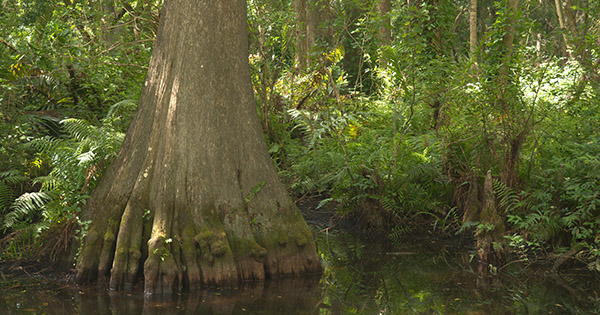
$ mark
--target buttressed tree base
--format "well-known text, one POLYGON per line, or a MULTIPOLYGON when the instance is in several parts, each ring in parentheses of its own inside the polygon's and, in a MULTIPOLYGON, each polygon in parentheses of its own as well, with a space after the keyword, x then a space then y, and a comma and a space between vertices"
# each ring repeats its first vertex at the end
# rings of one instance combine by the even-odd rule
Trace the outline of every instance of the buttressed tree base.
POLYGON ((269 277, 292 276, 320 272, 321 268, 311 232, 279 179, 267 151, 257 114, 250 80, 246 15, 246 2, 241 0, 206 1, 185 0, 172 0, 165 3, 150 65, 138 108, 118 157, 112 163, 92 195, 82 214, 83 220, 93 220, 83 242, 76 266, 76 281, 80 283, 108 281, 112 290, 128 289, 143 276, 146 293, 169 293, 185 289, 194 290, 206 286, 232 286, 241 281, 262 280, 269 277))

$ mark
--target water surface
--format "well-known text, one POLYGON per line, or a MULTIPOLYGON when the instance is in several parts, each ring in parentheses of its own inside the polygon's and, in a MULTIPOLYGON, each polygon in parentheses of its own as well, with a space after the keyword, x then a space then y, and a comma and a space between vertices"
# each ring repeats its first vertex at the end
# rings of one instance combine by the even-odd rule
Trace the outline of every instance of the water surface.
POLYGON ((0 279, 0 314, 257 314, 492 314, 583 314, 600 312, 600 285, 597 276, 588 272, 553 275, 541 269, 528 268, 516 263, 498 271, 496 275, 483 278, 478 276, 471 260, 472 250, 455 243, 443 243, 425 238, 421 239, 410 238, 393 246, 378 242, 366 242, 341 231, 328 232, 320 231, 317 239, 318 249, 324 268, 323 276, 269 281, 232 290, 208 290, 194 294, 182 294, 164 298, 144 296, 142 292, 125 293, 109 292, 95 286, 76 286, 66 280, 48 279, 43 276, 14 270, 3 270, 0 279))

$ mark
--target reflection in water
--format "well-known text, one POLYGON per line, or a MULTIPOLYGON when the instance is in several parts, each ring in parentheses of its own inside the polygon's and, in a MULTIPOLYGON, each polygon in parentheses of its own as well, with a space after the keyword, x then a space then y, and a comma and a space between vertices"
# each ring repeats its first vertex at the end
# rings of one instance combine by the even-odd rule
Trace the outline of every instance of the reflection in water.
POLYGON ((281 314, 285 313, 296 314, 310 314, 316 309, 319 303, 321 292, 318 277, 304 277, 297 279, 280 279, 261 283, 249 284, 242 288, 234 290, 208 290, 195 294, 185 294, 166 297, 146 297, 142 292, 132 293, 110 292, 94 287, 80 287, 58 282, 36 281, 36 285, 28 283, 18 287, 7 287, 2 283, 2 288, 9 293, 0 296, 0 313, 5 314, 18 313, 22 312, 26 313, 105 314, 218 314, 281 314))
POLYGON ((59 314, 284 314, 482 314, 530 313, 537 314, 591 313, 600 311, 599 282, 591 274, 554 276, 525 269, 516 264, 511 264, 495 276, 483 279, 478 277, 470 262, 471 251, 454 244, 439 245, 429 240, 418 240, 390 247, 377 243, 365 243, 341 231, 318 236, 318 248, 325 270, 322 277, 309 277, 297 279, 282 279, 253 284, 234 290, 208 290, 195 294, 185 294, 168 297, 145 297, 142 292, 130 293, 107 292, 95 287, 78 287, 63 281, 51 281, 42 277, 15 276, 16 272, 0 269, 0 314, 42 313, 59 314))
POLYGON ((470 263, 472 251, 456 244, 438 244, 430 239, 415 240, 389 248, 380 244, 364 244, 345 234, 339 234, 319 242, 319 250, 325 265, 324 279, 326 294, 325 300, 332 314, 433 314, 548 314, 587 313, 600 311, 600 285, 591 273, 559 277, 525 268, 516 264, 509 265, 494 276, 479 278, 475 264, 470 263))

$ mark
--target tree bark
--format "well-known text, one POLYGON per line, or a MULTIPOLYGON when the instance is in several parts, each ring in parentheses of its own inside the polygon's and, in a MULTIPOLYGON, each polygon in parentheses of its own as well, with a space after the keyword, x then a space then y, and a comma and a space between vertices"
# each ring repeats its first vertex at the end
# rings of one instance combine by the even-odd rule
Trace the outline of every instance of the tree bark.
POLYGON ((306 37, 307 45, 309 50, 314 49, 315 45, 320 41, 325 41, 328 39, 326 37, 327 33, 324 25, 322 24, 327 20, 328 14, 328 0, 308 0, 306 7, 306 37))
POLYGON ((479 216, 480 226, 476 231, 477 242, 476 247, 479 260, 479 265, 478 272, 485 273, 490 265, 497 265, 503 263, 507 250, 507 246, 504 238, 505 228, 503 221, 498 212, 495 196, 492 184, 492 178, 491 171, 488 170, 484 181, 482 207, 479 216))
MULTIPOLYGON (((519 0, 509 0, 509 15, 506 22, 505 29, 505 34, 503 38, 504 59, 500 68, 498 77, 500 89, 502 90, 507 86, 508 82, 508 72, 510 67, 514 43, 516 32, 515 26, 516 22, 516 17, 518 10, 519 0)), ((503 98, 503 90, 500 97, 503 98)))
MULTIPOLYGON (((506 98, 507 92, 510 84, 509 73, 516 34, 516 30, 515 26, 517 23, 516 17, 517 17, 519 2, 518 0, 509 0, 509 9, 508 16, 505 27, 505 34, 503 40, 503 60, 499 70, 498 79, 498 101, 502 115, 508 117, 517 115, 509 109, 509 103, 506 98)), ((518 177, 520 151, 529 131, 528 121, 525 118, 520 125, 521 130, 516 130, 514 125, 511 129, 510 125, 503 136, 504 150, 504 154, 502 162, 503 168, 501 172, 501 178, 504 183, 512 188, 516 188, 519 182, 518 177)))
POLYGON ((378 13, 381 20, 381 24, 379 28, 378 35, 379 40, 382 45, 389 45, 391 41, 391 21, 390 17, 391 5, 391 0, 379 0, 378 5, 378 13))
POLYGON ((470 50, 471 58, 473 59, 474 63, 476 63, 477 57, 476 58, 478 44, 477 46, 477 0, 471 0, 470 8, 470 12, 469 16, 470 20, 470 50))
POLYGON ((327 41, 327 31, 322 24, 328 19, 329 13, 328 2, 325 0, 293 0, 293 4, 296 17, 296 29, 297 51, 296 60, 300 69, 306 70, 312 61, 311 55, 313 50, 319 41, 327 41))
POLYGON ((248 44, 246 18, 246 2, 241 0, 226 0, 215 2, 184 0, 173 0, 165 3, 149 69, 138 108, 118 156, 112 163, 92 195, 81 216, 82 220, 92 220, 77 261, 76 281, 80 283, 109 280, 110 289, 129 289, 143 274, 145 293, 168 293, 185 289, 194 290, 207 285, 234 286, 240 281, 262 280, 268 277, 293 276, 321 271, 311 232, 278 178, 267 151, 253 99, 248 61, 248 44))
POLYGON ((293 4, 296 17, 296 62, 300 69, 306 69, 308 65, 309 48, 307 45, 306 37, 307 35, 307 28, 306 24, 307 20, 306 1, 308 0, 293 0, 293 4))

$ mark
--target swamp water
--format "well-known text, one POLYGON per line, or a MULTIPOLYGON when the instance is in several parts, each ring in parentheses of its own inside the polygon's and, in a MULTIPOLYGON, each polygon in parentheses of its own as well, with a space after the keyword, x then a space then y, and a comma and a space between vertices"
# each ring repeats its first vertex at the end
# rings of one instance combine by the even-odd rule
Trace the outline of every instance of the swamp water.
POLYGON ((111 292, 92 286, 78 287, 67 281, 50 279, 23 271, 0 270, 0 314, 287 314, 528 314, 586 314, 600 312, 600 283, 591 273, 553 275, 512 264, 487 279, 478 277, 470 260, 472 251, 456 244, 441 244, 430 239, 412 240, 391 247, 376 243, 366 243, 344 232, 318 233, 318 249, 324 268, 323 276, 297 279, 283 279, 229 291, 207 290, 199 294, 183 294, 167 298, 145 297, 143 292, 125 293, 111 292))

